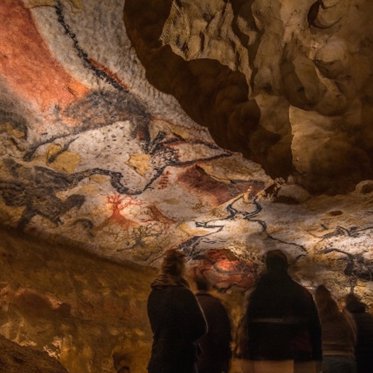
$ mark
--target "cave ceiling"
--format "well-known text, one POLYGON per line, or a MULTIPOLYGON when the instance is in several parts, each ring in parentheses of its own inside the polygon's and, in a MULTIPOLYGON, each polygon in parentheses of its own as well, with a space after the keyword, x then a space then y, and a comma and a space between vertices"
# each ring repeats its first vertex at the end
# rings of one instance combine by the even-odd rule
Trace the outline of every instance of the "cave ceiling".
POLYGON ((263 267, 263 254, 270 249, 283 249, 289 257, 294 278, 311 289, 324 282, 338 299, 352 289, 373 308, 373 155, 372 0, 203 0, 1 0, 0 5, 0 266, 0 333, 13 341, 42 350, 63 363, 70 373, 113 373, 123 361, 135 373, 144 372, 152 335, 144 322, 149 285, 166 249, 175 247, 185 252, 189 268, 200 271, 229 302, 236 324, 243 302, 234 295, 252 287, 263 267))
POLYGON ((371 2, 362 0, 338 0, 283 2, 275 0, 228 1, 166 0, 65 1, 61 0, 5 0, 0 3, 0 142, 0 218, 2 224, 54 242, 67 243, 118 262, 128 260, 147 265, 157 265, 165 248, 176 247, 186 252, 191 265, 201 266, 212 282, 225 289, 234 285, 244 288, 251 286, 261 265, 262 254, 270 248, 281 248, 288 253, 302 279, 312 285, 321 279, 339 284, 341 290, 356 286, 363 293, 369 291, 372 278, 373 196, 372 168, 373 152, 372 99, 372 30, 370 26, 371 2))

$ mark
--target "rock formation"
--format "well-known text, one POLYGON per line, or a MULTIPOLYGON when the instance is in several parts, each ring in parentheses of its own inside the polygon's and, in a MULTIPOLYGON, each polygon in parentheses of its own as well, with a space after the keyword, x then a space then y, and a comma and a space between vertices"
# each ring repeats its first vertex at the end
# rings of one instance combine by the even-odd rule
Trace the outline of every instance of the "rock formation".
POLYGON ((351 289, 373 304, 373 222, 372 30, 369 17, 373 4, 367 0, 307 0, 282 2, 278 0, 161 0, 3 0, 0 5, 0 196, 1 278, 0 333, 22 345, 31 345, 58 358, 71 373, 113 373, 121 363, 130 365, 133 372, 144 372, 150 344, 145 305, 149 284, 166 248, 176 247, 186 253, 190 269, 197 269, 223 294, 250 289, 262 268, 263 253, 272 248, 280 248, 288 254, 295 278, 310 288, 324 282, 339 299, 351 289))
POLYGON ((372 176, 372 121, 372 68, 373 56, 372 45, 373 35, 369 15, 373 10, 373 4, 367 0, 319 0, 289 1, 255 0, 251 1, 233 0, 212 0, 201 2, 194 0, 143 1, 127 0, 125 7, 125 18, 129 35, 146 70, 148 79, 160 89, 176 96, 184 108, 196 121, 208 127, 215 140, 222 146, 238 151, 262 164, 266 171, 276 177, 292 174, 297 181, 313 192, 341 192, 353 189, 356 182, 372 176), (204 92, 196 97, 195 91, 204 92))

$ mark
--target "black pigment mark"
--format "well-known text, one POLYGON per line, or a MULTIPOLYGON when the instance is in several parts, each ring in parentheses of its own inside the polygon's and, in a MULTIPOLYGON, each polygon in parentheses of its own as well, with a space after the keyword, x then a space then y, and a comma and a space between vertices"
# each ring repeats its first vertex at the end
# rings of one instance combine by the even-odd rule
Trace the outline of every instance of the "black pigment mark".
POLYGON ((345 255, 345 260, 347 261, 346 266, 344 270, 344 274, 354 280, 354 278, 358 278, 365 281, 373 281, 373 261, 367 259, 360 253, 356 254, 352 254, 342 250, 335 248, 328 248, 330 247, 322 249, 321 252, 323 254, 328 254, 333 252, 337 252, 345 255))
POLYGON ((71 136, 78 135, 87 131, 110 126, 116 122, 123 122, 129 120, 135 124, 131 134, 132 137, 137 139, 145 152, 148 152, 148 147, 151 141, 149 131, 149 125, 151 117, 146 109, 138 99, 128 92, 114 92, 97 90, 89 94, 83 98, 73 103, 60 114, 70 120, 79 122, 79 125, 69 129, 68 133, 52 136, 47 139, 43 140, 31 145, 23 157, 23 161, 31 161, 35 153, 40 146, 71 136))
MULTIPOLYGON (((0 180, 0 193, 8 206, 26 207, 18 225, 22 230, 36 214, 45 217, 57 225, 61 223, 60 216, 74 207, 80 208, 85 201, 85 197, 80 195, 73 195, 69 197, 64 201, 57 197, 56 193, 62 191, 66 191, 75 187, 84 179, 96 175, 108 176, 112 186, 119 194, 134 195, 139 195, 151 187, 154 182, 161 176, 167 167, 185 167, 200 162, 209 161, 232 155, 229 153, 223 153, 205 158, 183 161, 179 161, 177 152, 178 151, 160 143, 151 145, 157 149, 151 160, 153 167, 153 174, 143 188, 132 189, 122 183, 123 174, 120 172, 99 168, 94 168, 69 174, 55 171, 46 167, 36 166, 32 168, 28 168, 18 163, 12 158, 5 159, 4 164, 11 175, 16 180, 0 180)), ((158 141, 162 140, 163 136, 158 136, 158 141)))
POLYGON ((93 64, 88 55, 82 48, 79 43, 76 34, 72 31, 70 26, 66 22, 64 14, 63 7, 60 0, 57 0, 55 8, 56 13, 58 22, 63 28, 65 33, 69 36, 73 43, 74 48, 78 56, 83 63, 83 65, 93 72, 96 77, 104 81, 112 86, 116 89, 122 92, 129 92, 126 88, 115 79, 106 72, 93 64))
POLYGON ((320 29, 326 29, 330 28, 334 26, 341 21, 342 17, 340 17, 336 20, 333 22, 329 24, 321 25, 318 21, 319 13, 323 10, 325 10, 329 8, 324 4, 324 0, 318 0, 314 3, 313 3, 309 10, 307 17, 308 23, 310 27, 314 27, 320 29))
POLYGON ((75 141, 78 138, 73 138, 64 144, 61 149, 49 156, 47 160, 47 164, 49 164, 53 162, 62 154, 67 151, 71 143, 75 141))
POLYGON ((263 209, 256 196, 251 200, 254 207, 253 211, 242 211, 236 208, 235 205, 239 200, 243 199, 243 195, 241 195, 236 198, 225 207, 227 214, 225 217, 221 218, 213 219, 203 222, 199 221, 195 221, 195 226, 199 228, 214 229, 214 231, 205 235, 193 237, 178 247, 183 250, 190 248, 190 241, 192 244, 192 250, 189 249, 189 255, 195 255, 196 247, 204 238, 212 234, 215 234, 223 230, 225 226, 223 222, 236 220, 238 217, 248 221, 259 224, 261 230, 267 237, 269 239, 282 244, 295 247, 301 251, 300 257, 307 253, 307 249, 302 245, 292 242, 286 241, 276 237, 269 233, 267 224, 264 220, 255 218, 263 209), (194 242, 193 238, 197 239, 194 242))
POLYGON ((28 132, 27 123, 26 119, 22 116, 18 114, 11 111, 6 110, 0 107, 0 127, 6 125, 4 124, 8 124, 13 128, 21 133, 22 133, 22 140, 26 140, 28 136, 28 132))
POLYGON ((79 225, 83 227, 91 238, 94 237, 92 231, 94 227, 94 226, 93 222, 89 219, 85 218, 78 218, 80 219, 76 219, 72 224, 74 226, 79 225))
POLYGON ((369 226, 364 228, 359 228, 355 226, 348 228, 346 228, 342 226, 335 226, 337 227, 333 231, 322 236, 322 240, 329 239, 334 237, 343 236, 347 236, 353 238, 359 237, 361 232, 363 232, 369 230, 373 230, 373 226, 369 226))

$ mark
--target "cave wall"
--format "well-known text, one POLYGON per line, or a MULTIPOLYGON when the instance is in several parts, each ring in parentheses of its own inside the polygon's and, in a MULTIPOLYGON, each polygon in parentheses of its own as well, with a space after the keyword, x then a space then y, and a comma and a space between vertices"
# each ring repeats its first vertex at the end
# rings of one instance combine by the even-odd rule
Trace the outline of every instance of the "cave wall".
POLYGON ((214 139, 222 146, 239 151, 260 163, 273 177, 293 175, 298 182, 313 192, 337 193, 352 189, 358 181, 372 176, 373 132, 372 98, 373 34, 370 21, 373 5, 369 0, 276 1, 268 0, 241 1, 209 0, 202 3, 196 0, 140 1, 128 0, 125 7, 125 20, 128 26, 128 33, 152 83, 165 92, 171 92, 194 119, 209 128, 214 139), (196 98, 195 89, 205 93, 196 98))
POLYGON ((152 269, 128 263, 117 264, 78 252, 76 248, 66 245, 55 245, 51 247, 50 243, 11 231, 1 229, 0 262, 2 270, 0 274, 0 333, 7 338, 21 345, 44 351, 61 362, 69 373, 114 373, 122 366, 129 366, 132 372, 138 373, 146 371, 146 363, 149 355, 151 338, 149 326, 146 321, 146 301, 149 291, 149 284, 156 272, 152 269))
POLYGON ((345 18, 328 29, 316 25, 334 16, 320 15, 310 1, 303 1, 296 9, 273 2, 206 1, 203 6, 193 2, 149 1, 7 0, 0 2, 0 108, 0 224, 23 234, 21 243, 4 228, 0 231, 4 269, 1 285, 5 293, 1 311, 0 332, 12 340, 44 350, 61 360, 71 373, 115 372, 112 359, 114 349, 133 343, 138 352, 130 350, 136 372, 143 371, 150 338, 145 315, 145 299, 153 276, 166 248, 177 247, 186 253, 189 268, 200 271, 220 292, 243 291, 251 288, 263 267, 262 256, 268 249, 279 248, 288 253, 294 277, 311 289, 323 281, 339 299, 352 289, 372 305, 373 253, 373 180, 357 182, 371 174, 363 172, 371 155, 370 72, 370 38, 364 10, 368 3, 349 2, 355 11, 345 13, 344 3, 330 2, 345 18), (354 36, 358 47, 346 66, 331 62, 321 72, 322 58, 330 58, 328 42, 345 45, 350 54, 354 36), (346 78, 344 68, 351 70, 351 99, 334 100, 331 92, 318 86, 320 79, 328 88, 346 78), (344 72, 327 81, 323 75, 327 68, 344 72), (352 190, 338 195, 312 195, 308 190, 334 192, 352 190), (338 101, 346 104, 337 112, 322 111, 338 101), (348 26, 356 18, 363 29, 359 34, 348 26), (292 174, 286 181, 269 176, 265 170, 276 176, 292 174), (321 49, 317 67, 311 54, 321 49), (36 303, 43 309, 40 315, 32 311, 36 303), (139 312, 133 325, 130 321, 135 308, 139 312), (69 245, 78 255, 61 249, 69 245), (49 243, 39 244, 31 237, 37 237, 49 243), (80 250, 95 256, 86 258, 80 250))

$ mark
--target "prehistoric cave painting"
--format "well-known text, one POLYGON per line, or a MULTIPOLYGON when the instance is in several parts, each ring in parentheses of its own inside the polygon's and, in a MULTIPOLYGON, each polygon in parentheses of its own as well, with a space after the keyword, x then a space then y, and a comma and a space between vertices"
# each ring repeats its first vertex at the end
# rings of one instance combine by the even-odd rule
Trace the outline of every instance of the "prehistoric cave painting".
POLYGON ((245 191, 256 183, 256 188, 260 189, 264 187, 264 183, 257 181, 236 180, 232 181, 228 184, 217 180, 210 176, 202 167, 195 165, 187 170, 181 175, 179 176, 178 180, 181 184, 186 186, 189 191, 193 190, 205 199, 208 195, 211 201, 211 205, 214 206, 222 204, 245 191))
POLYGON ((4 164, 14 179, 12 180, 0 180, 0 193, 4 201, 8 206, 17 207, 25 207, 18 224, 18 228, 24 229, 34 216, 38 215, 48 219, 53 223, 57 225, 62 224, 61 216, 70 210, 75 207, 80 208, 86 199, 83 195, 73 194, 64 200, 56 196, 56 192, 65 191, 74 187, 80 180, 80 175, 76 175, 72 177, 51 170, 43 167, 26 168, 10 158, 3 160, 4 164))
POLYGON ((24 117, 17 113, 9 110, 2 107, 0 102, 0 133, 4 131, 5 132, 9 131, 9 128, 6 127, 9 126, 17 132, 19 138, 26 140, 28 135, 27 121, 24 117))
POLYGON ((73 78, 55 59, 39 32, 29 10, 25 8, 21 0, 2 0, 0 8, 0 17, 3 21, 0 25, 1 43, 2 51, 0 69, 0 74, 9 88, 20 98, 32 103, 44 112, 58 103, 61 107, 65 107, 78 98, 87 93, 87 87, 73 78))
POLYGON ((373 260, 367 259, 364 255, 360 253, 354 254, 335 248, 326 248, 320 251, 323 254, 336 253, 340 253, 345 256, 346 266, 344 270, 344 274, 350 278, 351 287, 356 285, 356 280, 359 279, 365 281, 373 281, 373 260))
POLYGON ((334 26, 342 20, 343 16, 339 8, 347 8, 344 0, 339 0, 335 1, 330 5, 328 5, 328 2, 324 0, 317 0, 310 8, 307 18, 308 20, 309 26, 321 29, 326 29, 330 28, 334 26))
POLYGON ((57 20, 64 30, 65 34, 67 34, 73 42, 75 51, 77 52, 77 54, 82 61, 84 66, 91 70, 95 75, 99 79, 104 81, 119 91, 124 92, 128 92, 128 90, 124 83, 114 74, 110 72, 104 67, 89 57, 86 51, 81 47, 79 43, 76 35, 66 21, 64 16, 64 12, 62 4, 60 0, 56 0, 55 11, 56 9, 57 20))
POLYGON ((99 226, 107 224, 109 222, 113 222, 120 225, 125 229, 129 229, 140 224, 136 222, 123 215, 122 211, 126 208, 133 205, 140 205, 139 201, 136 200, 128 196, 124 201, 124 197, 117 194, 107 196, 107 202, 111 205, 112 213, 108 220, 99 226))
POLYGON ((364 281, 373 281, 373 260, 367 258, 364 254, 369 253, 369 247, 366 248, 365 252, 354 249, 354 242, 365 237, 365 234, 373 233, 373 225, 362 228, 355 226, 347 228, 342 226, 338 226, 331 232, 324 234, 321 239, 320 243, 326 242, 325 243, 320 251, 321 254, 343 254, 343 258, 346 262, 346 266, 343 273, 350 278, 351 286, 355 286, 357 278, 364 281), (343 244, 339 241, 342 239, 344 240, 343 244))
POLYGON ((239 258, 229 250, 222 248, 224 249, 213 249, 198 255, 194 258, 193 266, 195 266, 195 271, 204 277, 218 289, 225 291, 234 286, 245 289, 252 287, 257 277, 258 264, 249 260, 244 260, 239 258))
POLYGON ((184 251, 193 259, 201 254, 201 250, 198 249, 199 245, 207 239, 214 243, 211 239, 212 236, 223 231, 227 222, 241 219, 248 222, 258 224, 261 232, 264 236, 264 240, 268 240, 278 245, 282 245, 287 248, 295 251, 295 261, 306 255, 308 251, 305 246, 294 242, 284 240, 276 237, 268 231, 268 223, 263 219, 261 219, 257 216, 262 212, 263 208, 260 202, 261 191, 257 191, 251 196, 251 192, 255 188, 249 188, 250 201, 249 203, 253 208, 253 210, 247 212, 248 202, 245 202, 245 194, 242 194, 235 198, 225 206, 226 216, 204 221, 195 221, 194 223, 196 228, 202 228, 212 230, 210 232, 200 236, 196 236, 192 237, 180 244, 178 248, 184 251), (244 205, 240 207, 236 207, 240 202, 244 202, 244 205))
POLYGON ((322 240, 327 239, 334 237, 342 236, 355 237, 359 237, 361 234, 361 232, 370 231, 368 230, 373 230, 373 226, 369 226, 364 228, 360 228, 355 226, 348 228, 346 228, 342 226, 336 226, 335 230, 322 236, 322 240))
POLYGON ((54 141, 82 133, 89 130, 105 127, 117 122, 129 120, 133 123, 132 137, 137 139, 143 147, 146 153, 151 142, 149 133, 150 115, 142 103, 133 95, 126 91, 120 92, 116 92, 105 90, 97 90, 90 93, 81 99, 77 100, 62 111, 57 107, 55 112, 56 118, 66 124, 72 122, 76 124, 72 127, 66 126, 69 130, 59 135, 54 135, 30 145, 23 158, 26 161, 31 161, 39 147, 54 141))
POLYGON ((93 238, 94 236, 93 232, 94 226, 94 224, 91 219, 85 218, 79 218, 75 220, 74 221, 71 225, 74 226, 80 225, 87 233, 90 238, 93 238))
MULTIPOLYGON (((108 176, 112 187, 120 194, 131 195, 139 195, 152 186, 155 181, 162 176, 167 167, 185 167, 203 161, 209 161, 232 155, 227 152, 221 151, 217 154, 196 159, 188 159, 180 160, 176 146, 186 142, 178 135, 170 137, 163 132, 158 132, 154 139, 140 138, 139 142, 143 143, 144 153, 151 155, 152 172, 142 187, 134 188, 123 184, 123 173, 116 171, 99 168, 93 168, 70 174, 61 173, 44 167, 36 166, 31 169, 20 164, 11 158, 5 159, 4 163, 15 180, 2 180, 2 196, 8 206, 25 206, 25 211, 19 223, 19 228, 24 228, 35 214, 46 217, 56 224, 61 222, 59 217, 75 206, 80 206, 84 203, 85 197, 76 195, 71 196, 63 203, 54 193, 61 191, 65 191, 77 186, 79 182, 88 177, 95 175, 108 176), (27 195, 26 200, 23 196, 27 195)), ((39 147, 55 140, 56 136, 49 140, 31 147, 24 158, 31 160, 36 151, 39 147)), ((54 153, 54 158, 68 149, 69 145, 74 141, 75 137, 71 137, 56 155, 54 153)), ((196 144, 204 143, 208 148, 219 149, 212 144, 196 141, 196 144)), ((153 206, 152 214, 159 215, 153 206)), ((55 160, 48 157, 49 163, 55 160)), ((148 123, 145 127, 147 133, 148 123)), ((188 144, 193 146, 193 141, 188 144)))

